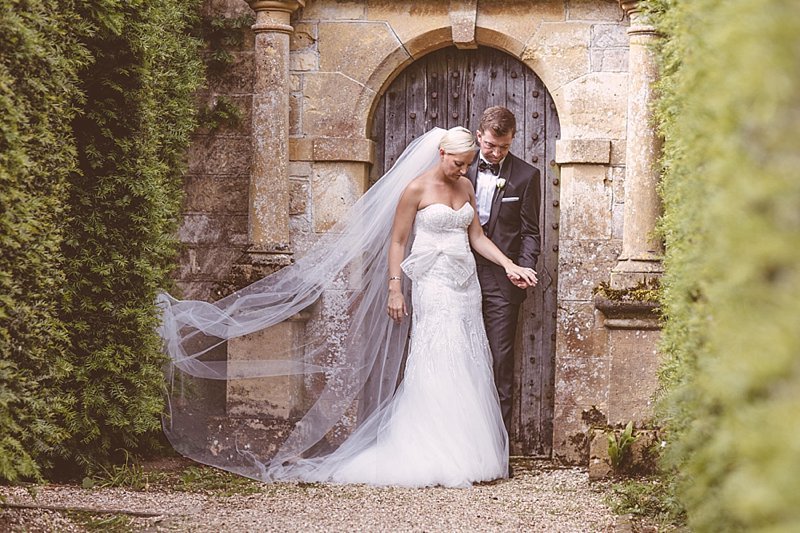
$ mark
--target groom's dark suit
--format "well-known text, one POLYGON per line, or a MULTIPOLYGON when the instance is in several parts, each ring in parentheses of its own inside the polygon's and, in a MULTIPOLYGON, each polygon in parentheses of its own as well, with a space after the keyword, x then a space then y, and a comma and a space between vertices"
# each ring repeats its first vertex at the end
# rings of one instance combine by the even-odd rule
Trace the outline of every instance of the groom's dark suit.
MULTIPOLYGON (((539 217, 541 190, 539 170, 509 153, 503 162, 498 178, 505 180, 505 186, 495 189, 489 220, 483 227, 485 233, 503 253, 520 266, 535 268, 541 245, 539 226, 539 217)), ((526 291, 518 288, 509 281, 503 268, 475 254, 480 284, 482 289, 484 322, 493 357, 494 375, 506 427, 509 432, 512 406, 512 397, 515 337, 519 306, 526 296, 526 291)), ((469 168, 467 175, 477 190, 478 156, 469 168)))

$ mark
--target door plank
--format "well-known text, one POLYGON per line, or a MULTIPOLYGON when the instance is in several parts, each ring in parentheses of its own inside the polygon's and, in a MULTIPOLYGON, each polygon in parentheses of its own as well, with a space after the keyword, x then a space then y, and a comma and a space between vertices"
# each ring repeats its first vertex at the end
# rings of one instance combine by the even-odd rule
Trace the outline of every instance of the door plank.
POLYGON ((426 131, 434 127, 447 128, 447 123, 448 81, 447 74, 448 70, 446 57, 437 54, 432 54, 425 59, 427 86, 426 97, 427 101, 426 116, 426 131))
POLYGON ((414 69, 407 74, 405 99, 406 97, 406 126, 405 137, 406 143, 409 143, 421 135, 425 133, 426 74, 425 65, 423 62, 418 69, 414 69))
POLYGON ((447 106, 448 114, 447 128, 452 128, 456 126, 465 126, 468 120, 467 107, 468 99, 465 90, 465 86, 469 72, 468 69, 468 59, 467 55, 457 53, 455 50, 447 54, 448 73, 447 77, 448 81, 448 91, 447 106))
MULTIPOLYGON (((381 98, 377 106, 373 116, 373 122, 371 130, 371 138, 374 139, 382 138, 384 136, 386 120, 386 98, 381 98)), ((370 186, 374 185, 377 181, 384 173, 385 145, 383 142, 375 143, 374 162, 371 167, 369 176, 370 186)))
POLYGON ((408 143, 406 139, 406 100, 405 96, 407 72, 402 72, 386 92, 385 135, 384 168, 387 172, 394 164, 408 143))

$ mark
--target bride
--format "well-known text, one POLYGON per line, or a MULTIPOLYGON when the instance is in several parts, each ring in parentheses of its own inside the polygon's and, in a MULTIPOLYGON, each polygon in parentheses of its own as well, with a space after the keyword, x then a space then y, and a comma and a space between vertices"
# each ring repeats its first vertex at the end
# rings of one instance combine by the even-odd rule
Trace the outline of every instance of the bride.
POLYGON ((449 130, 433 129, 410 145, 395 165, 353 208, 347 217, 296 263, 216 303, 178 301, 164 294, 159 300, 165 314, 161 330, 171 361, 170 413, 165 419, 165 433, 180 454, 263 481, 292 480, 383 485, 467 487, 474 483, 508 476, 508 441, 492 376, 491 356, 482 320, 480 290, 471 248, 504 268, 512 281, 522 287, 535 283, 534 271, 512 264, 483 233, 475 214, 475 197, 471 182, 464 176, 478 148, 470 131, 460 127, 449 130), (210 379, 231 380, 292 375, 324 377, 324 387, 306 403, 310 406, 295 423, 263 430, 270 436, 227 435, 232 442, 227 452, 209 432, 209 421, 187 382, 210 379), (208 361, 213 349, 230 339, 280 323, 343 285, 355 286, 347 297, 348 325, 343 336, 309 331, 304 339, 281 354, 250 361, 208 361), (361 414, 354 420, 354 404, 361 414), (403 272, 412 282, 404 283, 403 272))

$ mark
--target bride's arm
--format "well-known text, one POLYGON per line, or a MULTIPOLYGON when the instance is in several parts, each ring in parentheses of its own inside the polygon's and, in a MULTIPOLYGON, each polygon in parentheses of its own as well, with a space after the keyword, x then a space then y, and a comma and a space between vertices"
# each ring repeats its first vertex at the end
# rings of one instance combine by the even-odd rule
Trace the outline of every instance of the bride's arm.
POLYGON ((537 282, 536 274, 533 269, 518 266, 501 251, 484 233, 480 225, 476 204, 475 195, 470 182, 469 181, 470 201, 473 206, 475 214, 468 230, 470 244, 474 250, 487 259, 504 268, 508 277, 516 284, 522 288, 529 286, 535 286, 537 282))
POLYGON ((415 180, 409 184, 401 196, 396 210, 391 232, 388 256, 388 281, 389 293, 387 305, 387 312, 392 319, 399 323, 408 314, 406 304, 402 292, 402 274, 401 265, 410 233, 412 228, 421 195, 421 189, 415 180))

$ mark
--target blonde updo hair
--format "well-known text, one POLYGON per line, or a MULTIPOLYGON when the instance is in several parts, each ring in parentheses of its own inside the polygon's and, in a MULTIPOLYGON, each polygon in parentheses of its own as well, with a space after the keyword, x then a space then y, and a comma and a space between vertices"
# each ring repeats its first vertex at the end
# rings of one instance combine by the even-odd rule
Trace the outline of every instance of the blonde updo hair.
POLYGON ((473 152, 478 150, 478 146, 472 133, 464 127, 459 126, 450 129, 446 131, 439 144, 439 148, 450 154, 460 154, 468 152, 473 152))

